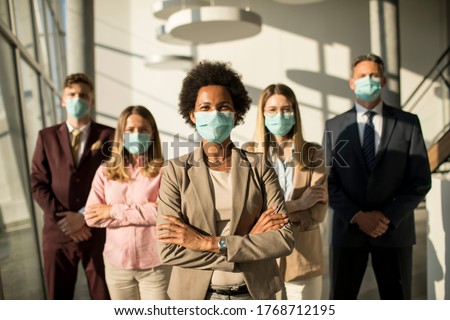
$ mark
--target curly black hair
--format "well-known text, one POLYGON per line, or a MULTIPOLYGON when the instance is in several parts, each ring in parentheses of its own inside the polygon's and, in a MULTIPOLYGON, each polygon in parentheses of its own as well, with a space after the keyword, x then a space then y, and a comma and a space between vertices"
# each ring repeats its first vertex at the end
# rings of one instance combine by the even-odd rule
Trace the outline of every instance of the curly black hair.
POLYGON ((183 81, 181 91, 179 95, 179 112, 188 124, 195 128, 195 124, 190 120, 190 114, 195 108, 195 104, 199 90, 204 86, 217 85, 226 87, 232 98, 236 115, 236 125, 242 123, 244 116, 250 108, 251 104, 251 99, 241 79, 241 75, 231 68, 231 64, 226 62, 202 60, 198 65, 191 69, 183 81))

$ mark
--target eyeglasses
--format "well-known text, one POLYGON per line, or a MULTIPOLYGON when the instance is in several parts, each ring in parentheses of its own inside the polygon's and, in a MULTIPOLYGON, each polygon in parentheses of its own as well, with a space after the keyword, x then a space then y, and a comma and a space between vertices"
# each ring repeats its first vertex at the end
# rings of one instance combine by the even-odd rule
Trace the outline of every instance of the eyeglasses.
POLYGON ((275 115, 280 112, 285 117, 293 116, 294 115, 294 111, 290 108, 282 109, 280 110, 276 108, 269 108, 264 110, 264 115, 275 115))

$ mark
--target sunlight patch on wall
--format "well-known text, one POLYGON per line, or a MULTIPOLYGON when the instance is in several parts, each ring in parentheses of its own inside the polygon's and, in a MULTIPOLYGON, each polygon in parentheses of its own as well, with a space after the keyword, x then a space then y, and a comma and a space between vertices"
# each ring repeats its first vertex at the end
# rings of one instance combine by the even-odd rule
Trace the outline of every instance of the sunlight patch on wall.
POLYGON ((327 95, 326 100, 326 105, 327 103, 329 113, 328 118, 332 118, 336 115, 340 114, 350 109, 353 105, 353 101, 350 99, 339 96, 333 95, 327 95))
POLYGON ((351 51, 349 47, 345 45, 338 43, 334 43, 330 44, 325 44, 323 47, 324 53, 324 57, 325 73, 328 75, 347 80, 350 76, 351 64, 351 51))

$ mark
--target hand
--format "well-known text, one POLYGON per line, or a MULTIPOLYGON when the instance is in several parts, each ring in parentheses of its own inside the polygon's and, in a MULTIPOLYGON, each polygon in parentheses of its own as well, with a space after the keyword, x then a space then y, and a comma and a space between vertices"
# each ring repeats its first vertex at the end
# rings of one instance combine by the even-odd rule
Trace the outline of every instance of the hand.
POLYGON ((90 228, 88 226, 84 225, 82 228, 75 232, 70 234, 69 235, 73 241, 77 243, 88 240, 92 235, 91 232, 90 228))
POLYGON ((366 212, 360 211, 356 216, 354 222, 357 223, 361 231, 370 236, 376 238, 383 235, 387 231, 390 221, 382 212, 378 211, 374 211, 366 212))
POLYGON ((296 209, 300 211, 309 209, 319 202, 324 203, 328 203, 328 193, 326 185, 316 185, 309 187, 305 190, 300 198, 296 200, 296 209))
POLYGON ((75 232, 79 230, 84 226, 85 226, 85 221, 83 215, 77 212, 70 211, 66 211, 64 212, 60 212, 55 214, 58 216, 63 218, 57 222, 58 225, 64 234, 68 235, 75 232))
POLYGON ((111 205, 101 204, 96 204, 88 207, 85 212, 84 216, 85 220, 89 222, 90 225, 96 225, 101 223, 110 218, 111 209, 112 207, 111 205))
POLYGON ((195 230, 190 226, 184 223, 181 219, 172 216, 164 215, 162 217, 170 223, 158 225, 155 229, 162 231, 168 231, 157 236, 161 243, 166 244, 174 244, 182 246, 193 251, 206 251, 219 252, 217 244, 219 237, 210 237, 202 235, 195 230))
POLYGON ((274 208, 270 208, 263 213, 261 215, 256 223, 250 232, 250 234, 258 234, 263 233, 267 231, 273 230, 277 230, 281 228, 290 221, 285 213, 280 213, 274 214, 276 207, 272 207, 274 208))

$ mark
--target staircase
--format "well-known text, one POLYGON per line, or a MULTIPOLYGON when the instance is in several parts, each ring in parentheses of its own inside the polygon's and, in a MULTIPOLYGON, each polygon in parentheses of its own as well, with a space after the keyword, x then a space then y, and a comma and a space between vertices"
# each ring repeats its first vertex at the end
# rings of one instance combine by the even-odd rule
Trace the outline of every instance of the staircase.
POLYGON ((430 165, 431 173, 450 173, 450 102, 449 98, 450 88, 450 82, 448 78, 450 63, 450 45, 438 59, 435 64, 404 103, 402 109, 406 111, 414 113, 418 115, 420 119, 422 127, 423 135, 428 147, 428 154, 430 165))
POLYGON ((438 141, 431 145, 428 149, 428 155, 430 164, 430 168, 432 173, 441 173, 445 174, 450 172, 450 128, 446 128, 446 130, 442 137, 439 138, 438 141))

